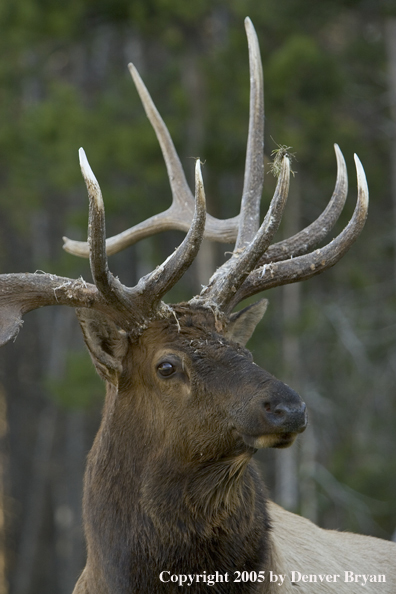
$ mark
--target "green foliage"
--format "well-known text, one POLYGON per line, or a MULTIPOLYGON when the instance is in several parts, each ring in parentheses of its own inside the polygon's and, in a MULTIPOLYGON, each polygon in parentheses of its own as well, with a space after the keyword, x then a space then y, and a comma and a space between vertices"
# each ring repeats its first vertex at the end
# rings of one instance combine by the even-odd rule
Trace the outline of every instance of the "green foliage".
POLYGON ((11 42, 23 48, 32 43, 39 43, 48 36, 60 40, 72 36, 76 31, 76 27, 83 15, 84 3, 79 0, 72 0, 67 3, 67 10, 63 3, 50 0, 26 0, 15 2, 11 0, 5 0, 1 3, 0 14, 0 29, 7 31, 7 36, 11 42))

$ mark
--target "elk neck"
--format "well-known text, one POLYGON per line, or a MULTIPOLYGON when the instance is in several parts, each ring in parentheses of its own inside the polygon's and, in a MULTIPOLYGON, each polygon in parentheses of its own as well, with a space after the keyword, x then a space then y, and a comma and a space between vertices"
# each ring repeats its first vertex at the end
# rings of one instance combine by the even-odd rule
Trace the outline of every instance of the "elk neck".
POLYGON ((102 423, 88 460, 85 483, 84 510, 89 560, 104 573, 103 579, 119 592, 129 592, 136 579, 140 592, 161 592, 157 577, 162 570, 171 568, 177 573, 229 571, 239 568, 257 570, 265 568, 268 551, 269 526, 264 488, 251 457, 254 452, 229 425, 229 409, 237 405, 229 401, 230 385, 237 389, 253 371, 250 353, 216 333, 212 321, 208 327, 206 316, 198 321, 179 320, 180 327, 171 321, 155 322, 130 348, 126 356, 118 388, 108 385, 102 423), (161 360, 182 361, 181 368, 170 381, 159 379, 155 368, 161 360))

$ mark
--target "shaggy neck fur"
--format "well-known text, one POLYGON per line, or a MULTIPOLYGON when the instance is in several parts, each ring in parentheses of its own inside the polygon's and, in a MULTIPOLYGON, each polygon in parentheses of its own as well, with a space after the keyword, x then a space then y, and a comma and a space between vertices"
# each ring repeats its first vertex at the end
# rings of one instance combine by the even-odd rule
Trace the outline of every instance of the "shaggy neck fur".
MULTIPOLYGON (((160 581, 159 576, 162 570, 177 574, 229 573, 231 579, 235 571, 259 571, 267 568, 269 524, 266 511, 264 491, 256 470, 246 451, 216 460, 183 464, 178 456, 169 451, 154 447, 152 431, 136 409, 134 444, 124 442, 129 418, 123 417, 114 405, 118 395, 111 387, 108 391, 104 420, 89 457, 85 485, 84 509, 88 556, 88 565, 98 593, 139 594, 169 593, 176 586, 160 581), (106 589, 102 589, 101 583, 106 584, 106 589)), ((256 585, 252 583, 224 584, 219 583, 210 588, 212 592, 246 593, 255 592, 256 585)), ((194 592, 207 592, 207 584, 194 584, 194 592)))

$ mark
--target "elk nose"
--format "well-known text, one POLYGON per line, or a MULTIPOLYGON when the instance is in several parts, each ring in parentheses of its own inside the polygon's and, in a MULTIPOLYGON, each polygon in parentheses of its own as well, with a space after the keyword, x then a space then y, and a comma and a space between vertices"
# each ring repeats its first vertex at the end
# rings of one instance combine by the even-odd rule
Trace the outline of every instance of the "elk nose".
POLYGON ((271 425, 285 432, 300 432, 304 431, 307 425, 307 415, 306 404, 301 401, 298 403, 278 402, 278 404, 264 403, 265 413, 267 419, 271 425))

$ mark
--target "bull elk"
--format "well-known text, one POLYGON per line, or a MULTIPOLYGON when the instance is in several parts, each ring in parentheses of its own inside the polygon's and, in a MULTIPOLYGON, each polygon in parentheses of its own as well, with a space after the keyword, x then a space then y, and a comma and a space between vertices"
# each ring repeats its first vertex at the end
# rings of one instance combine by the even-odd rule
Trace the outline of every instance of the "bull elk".
POLYGON ((92 361, 108 386, 101 425, 88 458, 84 487, 84 520, 88 561, 73 594, 152 594, 178 591, 180 585, 192 585, 193 592, 239 592, 358 592, 357 583, 366 585, 365 591, 387 593, 396 592, 395 544, 378 539, 323 529, 270 503, 252 458, 259 447, 289 447, 307 425, 306 407, 297 393, 254 363, 245 345, 266 309, 266 299, 233 313, 234 307, 241 301, 268 288, 307 279, 334 265, 346 252, 362 230, 367 215, 368 191, 363 167, 355 155, 358 196, 353 216, 342 232, 326 246, 312 251, 331 229, 343 208, 347 193, 347 176, 344 158, 336 145, 337 177, 334 193, 325 211, 310 226, 290 238, 270 245, 281 219, 288 192, 290 167, 288 155, 283 156, 276 189, 268 211, 260 227, 259 210, 263 181, 263 93, 261 61, 257 38, 251 21, 246 19, 250 68, 250 115, 242 205, 239 217, 220 221, 206 214, 204 189, 199 159, 195 169, 195 205, 171 137, 135 67, 130 65, 131 74, 159 141, 165 160, 173 196, 172 207, 106 242, 104 208, 100 187, 81 148, 80 162, 89 197, 88 244, 66 240, 65 249, 80 256, 89 256, 94 284, 47 274, 7 274, 0 277, 1 343, 17 336, 24 313, 46 305, 67 305, 75 308, 92 361), (107 256, 153 233, 167 229, 187 230, 185 239, 166 261, 129 289, 109 272, 107 256), (168 306, 161 299, 193 262, 203 237, 225 242, 236 241, 232 256, 215 272, 200 294, 186 302, 168 306))

